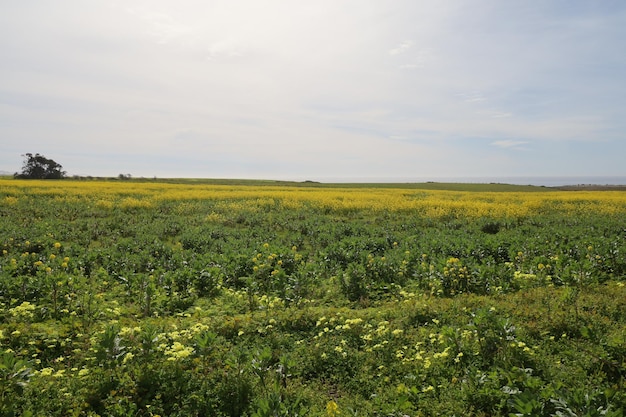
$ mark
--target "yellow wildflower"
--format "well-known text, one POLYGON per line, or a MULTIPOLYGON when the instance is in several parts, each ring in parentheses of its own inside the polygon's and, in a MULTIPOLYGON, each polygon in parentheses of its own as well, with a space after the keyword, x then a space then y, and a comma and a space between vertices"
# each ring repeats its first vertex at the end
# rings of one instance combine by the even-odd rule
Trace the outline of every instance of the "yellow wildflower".
POLYGON ((329 417, 336 417, 340 415, 340 411, 338 406, 336 402, 332 400, 327 403, 326 410, 326 415, 329 417))

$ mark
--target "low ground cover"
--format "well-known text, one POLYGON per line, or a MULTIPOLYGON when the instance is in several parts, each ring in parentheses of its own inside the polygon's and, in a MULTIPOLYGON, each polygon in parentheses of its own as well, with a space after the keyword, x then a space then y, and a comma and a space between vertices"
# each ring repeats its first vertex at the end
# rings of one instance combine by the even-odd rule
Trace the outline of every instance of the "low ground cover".
POLYGON ((3 415, 227 416, 334 415, 553 415, 622 416, 625 403, 626 349, 626 192, 489 191, 439 190, 404 187, 381 188, 265 185, 0 180, 0 410, 3 415))

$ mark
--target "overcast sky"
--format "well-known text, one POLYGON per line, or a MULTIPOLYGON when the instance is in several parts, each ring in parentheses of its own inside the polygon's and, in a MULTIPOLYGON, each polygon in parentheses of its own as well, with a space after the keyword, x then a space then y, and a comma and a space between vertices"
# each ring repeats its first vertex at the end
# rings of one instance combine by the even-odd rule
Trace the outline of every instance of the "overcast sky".
POLYGON ((409 0, 326 0, 308 1, 268 0, 92 0, 0 1, 0 171, 20 171, 23 153, 40 153, 62 164, 68 174, 109 176, 130 172, 133 176, 291 179, 387 178, 626 175, 626 1, 466 0, 427 1, 409 0))

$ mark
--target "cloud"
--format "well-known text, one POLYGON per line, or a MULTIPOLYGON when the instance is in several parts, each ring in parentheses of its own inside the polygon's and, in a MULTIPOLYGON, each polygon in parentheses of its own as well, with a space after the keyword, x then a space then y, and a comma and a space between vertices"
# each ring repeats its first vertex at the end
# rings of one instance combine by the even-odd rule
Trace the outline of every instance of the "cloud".
POLYGON ((241 45, 241 43, 233 39, 226 39, 212 43, 208 48, 208 52, 207 59, 212 60, 221 57, 227 57, 231 58, 240 57, 244 55, 244 49, 241 45))
POLYGON ((469 93, 461 93, 457 95, 465 102, 470 103, 478 103, 486 101, 486 98, 482 93, 478 92, 471 92, 469 93))
POLYGON ((428 65, 433 63, 436 59, 436 56, 430 48, 425 48, 417 51, 414 54, 407 56, 408 63, 403 64, 399 66, 400 69, 409 70, 424 68, 428 65))
POLYGON ((508 112, 505 112, 494 110, 486 113, 488 115, 493 118, 507 118, 512 116, 512 113, 508 112))
POLYGON ((193 28, 176 20, 169 14, 165 12, 140 6, 132 7, 125 8, 127 12, 132 15, 147 23, 147 27, 144 32, 149 36, 154 38, 158 44, 169 44, 174 41, 181 42, 193 33, 193 28))
POLYGON ((510 112, 493 109, 484 109, 486 110, 481 110, 476 112, 476 114, 482 116, 494 119, 509 118, 510 118, 514 115, 510 112))
POLYGON ((389 49, 389 54, 392 55, 398 55, 406 53, 412 46, 413 42, 408 40, 404 41, 394 48, 390 50, 389 49))
POLYGON ((530 142, 525 141, 506 139, 508 140, 498 140, 491 143, 491 145, 496 146, 496 147, 506 149, 523 150, 527 149, 524 145, 528 144, 530 142))

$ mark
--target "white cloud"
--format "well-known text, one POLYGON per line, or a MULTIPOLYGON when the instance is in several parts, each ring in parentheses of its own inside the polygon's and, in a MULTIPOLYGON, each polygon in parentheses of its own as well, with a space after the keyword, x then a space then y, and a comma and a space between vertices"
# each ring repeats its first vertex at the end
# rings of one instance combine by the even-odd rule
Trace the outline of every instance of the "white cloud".
POLYGON ((494 110, 487 113, 490 117, 495 118, 507 118, 512 116, 512 113, 508 112, 505 112, 494 110))
POLYGON ((193 32, 193 28, 176 20, 168 13, 161 11, 138 6, 139 7, 127 7, 126 11, 132 15, 147 23, 145 33, 149 36, 154 38, 158 44, 169 44, 172 42, 179 42, 186 43, 185 38, 188 38, 193 32))
POLYGON ((407 59, 409 62, 399 66, 400 69, 410 69, 408 70, 423 68, 433 63, 437 58, 436 56, 430 48, 425 48, 417 51, 413 54, 408 54, 407 59))
POLYGON ((526 149, 524 146, 530 142, 517 140, 512 140, 508 139, 510 140, 500 140, 492 142, 491 144, 499 148, 519 150, 526 149))
POLYGON ((390 50, 389 49, 389 54, 392 55, 397 55, 406 53, 412 46, 414 42, 406 40, 402 42, 397 46, 390 50))
POLYGON ((225 40, 218 41, 212 44, 208 48, 208 54, 207 59, 212 60, 221 57, 228 57, 232 58, 236 57, 240 57, 244 55, 244 47, 242 47, 240 43, 233 39, 223 39, 225 40))
POLYGON ((478 92, 472 92, 470 93, 461 93, 457 95, 465 102, 470 103, 478 103, 486 101, 485 97, 482 93, 478 92))

